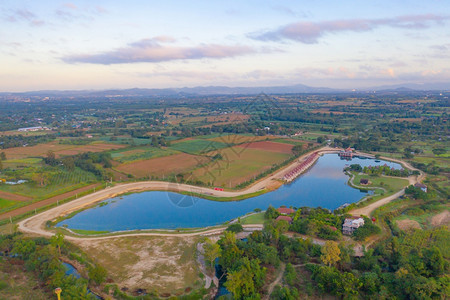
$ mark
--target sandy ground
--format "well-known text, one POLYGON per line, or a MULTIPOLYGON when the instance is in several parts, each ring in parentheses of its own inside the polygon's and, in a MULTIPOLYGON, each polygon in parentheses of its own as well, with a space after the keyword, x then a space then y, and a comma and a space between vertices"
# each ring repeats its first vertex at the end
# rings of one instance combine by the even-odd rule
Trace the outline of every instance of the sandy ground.
POLYGON ((186 288, 195 288, 199 270, 195 257, 196 245, 198 238, 194 237, 144 237, 143 236, 130 238, 120 237, 106 241, 101 240, 91 241, 77 241, 77 245, 98 263, 108 269, 109 277, 122 288, 126 289, 129 293, 139 289, 144 289, 148 292, 155 291, 160 295, 178 293, 183 294, 186 288))
POLYGON ((406 231, 410 229, 421 229, 421 228, 420 224, 416 221, 414 220, 407 219, 403 220, 397 220, 396 222, 398 227, 402 230, 406 231))
POLYGON ((432 218, 431 222, 432 226, 450 225, 450 211, 448 210, 446 210, 432 217, 432 218))

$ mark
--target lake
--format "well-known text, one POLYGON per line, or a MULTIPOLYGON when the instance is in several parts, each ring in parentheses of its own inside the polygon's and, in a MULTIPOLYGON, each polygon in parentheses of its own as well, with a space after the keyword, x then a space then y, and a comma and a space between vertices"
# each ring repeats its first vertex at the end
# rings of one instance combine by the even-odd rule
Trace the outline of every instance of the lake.
POLYGON ((386 164, 391 167, 398 169, 403 168, 400 164, 384 161, 376 161, 372 159, 355 157, 351 161, 341 160, 337 154, 324 154, 311 169, 291 183, 283 186, 276 190, 262 195, 240 201, 220 202, 170 192, 156 191, 151 191, 120 196, 103 201, 94 207, 83 211, 66 220, 61 221, 57 226, 66 226, 71 229, 77 229, 103 231, 117 231, 143 229, 167 229, 203 227, 217 225, 244 215, 258 208, 264 210, 271 206, 278 207, 282 205, 297 207, 321 207, 333 210, 345 203, 354 203, 368 194, 347 185, 348 177, 343 171, 344 167, 354 163, 363 166, 374 166, 386 164))

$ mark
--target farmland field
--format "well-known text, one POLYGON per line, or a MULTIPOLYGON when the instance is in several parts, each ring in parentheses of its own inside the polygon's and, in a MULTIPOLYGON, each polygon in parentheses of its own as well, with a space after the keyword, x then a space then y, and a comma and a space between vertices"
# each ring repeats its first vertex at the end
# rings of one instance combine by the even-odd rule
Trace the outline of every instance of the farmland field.
POLYGON ((293 145, 268 141, 262 141, 260 142, 255 142, 239 145, 239 147, 249 149, 257 149, 266 151, 270 151, 288 154, 291 154, 292 152, 293 145))
MULTIPOLYGON (((0 185, 0 191, 32 197, 34 199, 38 199, 45 198, 75 189, 96 181, 98 181, 93 174, 77 168, 76 170, 70 172, 63 169, 54 172, 50 172, 45 175, 42 186, 38 183, 30 181, 26 183, 17 185, 8 185, 4 184, 0 185)), ((40 175, 34 175, 30 174, 33 178, 40 175)), ((35 180, 40 181, 40 178, 35 178, 35 180)))
POLYGON ((281 163, 290 157, 288 154, 270 151, 266 151, 258 149, 245 148, 238 146, 224 149, 217 152, 208 153, 212 156, 218 153, 222 154, 222 159, 214 161, 207 165, 194 171, 193 174, 195 178, 206 183, 210 182, 215 185, 227 187, 234 187, 239 184, 253 178, 265 170, 270 169, 272 165, 281 163))
POLYGON ((119 165, 116 169, 121 172, 132 175, 139 178, 150 176, 155 176, 158 178, 166 177, 170 175, 174 175, 191 171, 199 164, 208 162, 209 158, 183 153, 146 160, 119 165))
POLYGON ((146 147, 141 147, 135 148, 131 150, 127 149, 112 152, 111 156, 115 160, 123 163, 141 160, 145 160, 147 159, 160 157, 167 156, 179 153, 180 152, 167 148, 159 148, 148 146, 144 146, 146 147))
POLYGON ((235 134, 232 134, 228 135, 224 135, 209 139, 212 141, 221 142, 231 145, 241 144, 243 143, 261 141, 266 140, 274 138, 273 136, 266 136, 246 135, 235 134))
POLYGON ((72 155, 81 153, 86 152, 100 152, 108 150, 116 149, 126 147, 123 145, 112 144, 102 143, 96 143, 85 145, 74 145, 60 144, 56 141, 51 142, 28 147, 21 147, 11 148, 3 150, 5 153, 7 158, 15 160, 27 158, 32 157, 39 157, 46 156, 47 152, 51 150, 55 153, 57 157, 67 155, 72 155))
POLYGON ((228 145, 224 143, 215 141, 211 141, 199 139, 193 139, 191 140, 187 140, 175 143, 174 142, 170 148, 172 149, 191 154, 201 154, 220 149, 227 147, 228 145))

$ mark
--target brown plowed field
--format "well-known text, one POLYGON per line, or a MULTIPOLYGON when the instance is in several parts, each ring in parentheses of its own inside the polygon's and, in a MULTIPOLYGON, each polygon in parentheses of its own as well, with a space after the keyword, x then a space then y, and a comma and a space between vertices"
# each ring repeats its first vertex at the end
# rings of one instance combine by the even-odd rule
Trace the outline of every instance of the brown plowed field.
POLYGON ((210 160, 205 157, 197 156, 184 153, 183 153, 157 158, 139 161, 120 165, 116 169, 127 174, 131 174, 138 178, 154 175, 159 176, 157 177, 167 176, 171 174, 183 173, 193 169, 200 163, 204 163, 210 160))
POLYGON ((7 192, 3 191, 0 191, 0 198, 8 200, 19 201, 27 201, 32 199, 33 198, 29 197, 12 193, 7 192))
POLYGON ((255 142, 239 145, 239 147, 269 151, 277 152, 280 153, 291 154, 292 152, 293 145, 289 144, 275 142, 267 141, 261 141, 259 142, 255 142))

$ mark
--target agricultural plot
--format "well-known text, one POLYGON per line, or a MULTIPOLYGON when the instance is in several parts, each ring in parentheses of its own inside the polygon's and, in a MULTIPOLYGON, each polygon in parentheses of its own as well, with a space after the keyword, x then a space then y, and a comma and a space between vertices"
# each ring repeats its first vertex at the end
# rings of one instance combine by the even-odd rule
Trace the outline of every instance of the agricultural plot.
POLYGON ((267 151, 259 149, 244 148, 239 146, 236 146, 209 153, 209 155, 213 156, 218 153, 222 154, 222 159, 216 160, 198 169, 193 172, 193 177, 206 183, 211 183, 214 185, 226 187, 234 187, 255 177, 266 170, 270 169, 273 165, 281 163, 289 158, 289 154, 271 151, 267 151))
POLYGON ((144 147, 141 147, 130 150, 126 149, 112 152, 111 155, 114 160, 124 163, 155 158, 172 155, 180 152, 176 151, 169 148, 159 148, 148 146, 144 147))
POLYGON ((73 155, 85 152, 101 152, 109 150, 122 148, 126 146, 122 145, 102 143, 96 143, 85 145, 74 145, 60 144, 56 141, 51 141, 53 142, 27 147, 23 147, 9 148, 1 151, 5 152, 7 159, 18 160, 33 157, 41 157, 46 156, 47 152, 51 150, 55 153, 57 157, 68 155, 73 155))
POLYGON ((78 168, 70 172, 63 169, 56 171, 51 171, 40 173, 29 173, 26 178, 31 181, 26 183, 17 185, 8 185, 4 184, 0 185, 0 191, 19 195, 27 198, 40 199, 46 198, 66 192, 83 186, 93 182, 97 181, 96 177, 91 173, 82 170, 78 168))
POLYGON ((184 153, 177 154, 168 156, 145 160, 118 165, 115 169, 126 174, 130 174, 138 178, 154 177, 159 178, 167 177, 171 175, 175 175, 181 173, 185 173, 189 172, 202 164, 207 163, 210 159, 206 157, 192 155, 184 153))
POLYGON ((268 141, 262 141, 260 142, 255 142, 243 144, 238 146, 239 147, 247 149, 257 149, 267 151, 271 151, 280 153, 291 154, 292 152, 293 145, 288 144, 284 143, 280 143, 268 141))
POLYGON ((229 145, 235 145, 245 143, 260 141, 266 140, 275 138, 272 136, 259 136, 247 134, 247 135, 236 134, 232 134, 228 135, 226 134, 224 135, 219 136, 209 139, 212 141, 220 142, 225 143, 229 145))
POLYGON ((186 140, 174 143, 168 148, 175 150, 191 154, 202 154, 220 149, 227 147, 229 146, 226 143, 214 141, 198 139, 193 139, 189 140, 186 140))

